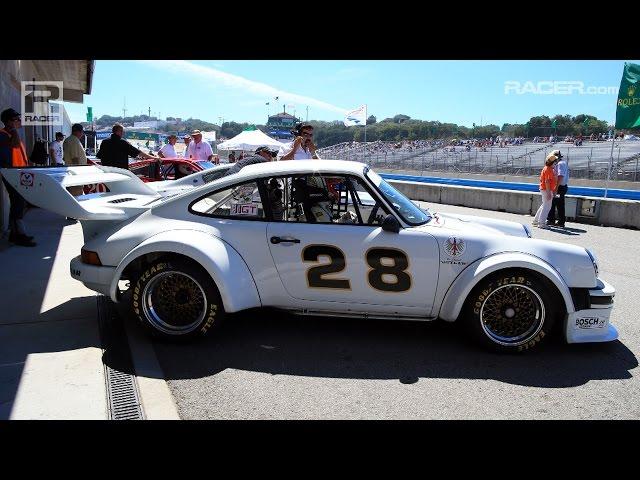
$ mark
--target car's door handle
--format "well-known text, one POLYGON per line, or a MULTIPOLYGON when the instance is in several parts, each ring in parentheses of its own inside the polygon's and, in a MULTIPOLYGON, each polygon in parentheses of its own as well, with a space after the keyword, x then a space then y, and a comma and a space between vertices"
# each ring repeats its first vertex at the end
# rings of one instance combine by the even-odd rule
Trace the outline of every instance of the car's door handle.
POLYGON ((300 240, 294 238, 288 239, 275 236, 271 236, 270 240, 272 244, 287 243, 300 243, 300 240))

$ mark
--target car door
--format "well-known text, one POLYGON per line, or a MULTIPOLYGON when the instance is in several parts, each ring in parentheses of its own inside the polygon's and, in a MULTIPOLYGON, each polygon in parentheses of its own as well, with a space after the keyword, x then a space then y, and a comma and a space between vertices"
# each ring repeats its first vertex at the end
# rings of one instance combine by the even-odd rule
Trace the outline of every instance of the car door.
POLYGON ((330 202, 316 199, 320 205, 314 215, 299 206, 304 200, 296 201, 292 186, 300 179, 293 176, 281 180, 287 193, 286 210, 282 221, 268 222, 267 235, 270 251, 278 273, 287 292, 293 298, 305 301, 311 308, 314 302, 337 302, 341 304, 416 307, 427 314, 431 311, 438 279, 439 253, 437 242, 432 235, 413 229, 401 229, 399 233, 384 231, 380 222, 389 212, 373 191, 363 188, 366 184, 360 178, 336 175, 313 175, 316 185, 328 185, 327 190, 335 190, 336 179, 343 179, 338 195, 329 193, 330 202), (332 211, 329 216, 318 211, 320 207, 332 211), (313 221, 307 221, 310 216, 318 217, 313 221), (367 198, 363 202, 358 197, 367 198))
POLYGON ((259 181, 254 180, 242 182, 221 188, 215 189, 194 201, 189 208, 190 213, 199 217, 198 221, 209 225, 217 229, 217 236, 230 245, 240 254, 253 276, 259 291, 265 288, 263 284, 268 283, 269 278, 265 278, 265 272, 271 272, 274 268, 266 239, 266 213, 263 207, 260 191, 259 181))

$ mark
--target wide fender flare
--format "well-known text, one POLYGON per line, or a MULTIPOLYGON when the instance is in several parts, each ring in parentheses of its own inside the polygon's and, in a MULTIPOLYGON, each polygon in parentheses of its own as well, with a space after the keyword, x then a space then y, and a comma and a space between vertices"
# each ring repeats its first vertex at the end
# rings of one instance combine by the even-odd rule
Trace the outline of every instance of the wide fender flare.
POLYGON ((193 230, 176 230, 157 234, 145 240, 125 256, 116 269, 110 288, 110 298, 117 303, 117 290, 118 282, 125 268, 134 260, 149 253, 166 252, 176 253, 190 258, 202 266, 209 274, 215 283, 220 293, 224 307, 226 312, 235 312, 246 309, 262 306, 260 298, 256 284, 247 265, 239 253, 230 245, 219 238, 206 233, 193 230))
POLYGON ((508 252, 494 255, 480 259, 468 266, 454 281, 446 293, 439 312, 439 318, 451 322, 456 320, 461 311, 468 296, 474 287, 484 278, 496 271, 512 268, 521 268, 531 270, 544 276, 554 284, 560 293, 564 301, 567 313, 574 313, 574 306, 570 291, 565 281, 555 268, 540 258, 529 254, 508 252))

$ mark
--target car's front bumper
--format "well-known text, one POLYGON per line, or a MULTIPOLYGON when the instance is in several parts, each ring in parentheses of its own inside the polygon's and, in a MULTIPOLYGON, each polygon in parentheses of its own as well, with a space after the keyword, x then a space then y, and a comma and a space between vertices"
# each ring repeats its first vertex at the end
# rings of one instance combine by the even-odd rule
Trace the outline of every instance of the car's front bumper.
POLYGON ((567 315, 566 326, 565 330, 567 343, 579 343, 602 342, 612 341, 618 339, 618 332, 616 328, 610 324, 610 317, 613 306, 613 298, 615 295, 615 288, 599 278, 597 280, 597 288, 589 290, 589 308, 582 309, 567 315))
POLYGON ((83 283, 88 288, 108 296, 110 295, 110 286, 117 267, 102 266, 98 266, 82 263, 80 255, 71 260, 70 265, 70 273, 73 278, 83 283))

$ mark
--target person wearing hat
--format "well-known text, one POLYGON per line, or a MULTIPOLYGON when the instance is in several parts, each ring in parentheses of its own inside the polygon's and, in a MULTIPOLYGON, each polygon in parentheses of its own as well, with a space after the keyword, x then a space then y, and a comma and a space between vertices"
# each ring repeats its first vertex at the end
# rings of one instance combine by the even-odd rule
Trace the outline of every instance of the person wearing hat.
POLYGON ((565 227, 565 196, 568 190, 569 169, 566 161, 559 150, 554 150, 552 153, 558 160, 554 167, 554 171, 557 178, 557 187, 556 194, 553 199, 551 208, 547 218, 547 225, 554 225, 563 228, 565 227), (556 224, 556 210, 557 208, 558 219, 556 224))
MULTIPOLYGON (((21 128, 21 122, 20 113, 10 108, 3 111, 0 115, 0 120, 4 124, 4 128, 0 129, 0 168, 13 168, 28 167, 28 163, 25 146, 19 136, 18 129, 21 128)), ((9 242, 19 246, 23 246, 32 247, 36 245, 32 236, 26 235, 25 227, 23 221, 24 214, 26 210, 26 202, 16 189, 15 190, 3 176, 2 180, 8 192, 10 204, 9 217, 9 242)))
POLYGON ((184 157, 195 161, 198 160, 206 160, 210 161, 213 157, 213 153, 211 145, 207 142, 202 142, 202 134, 200 130, 194 130, 190 133, 193 140, 188 146, 187 151, 184 157))
POLYGON ((269 162, 275 159, 278 153, 278 149, 268 146, 263 146, 256 149, 254 155, 245 157, 242 159, 235 162, 231 168, 227 171, 223 177, 237 173, 246 166, 260 163, 269 162))
POLYGON ((177 136, 172 134, 168 138, 168 143, 163 146, 158 152, 158 156, 162 158, 174 158, 178 157, 176 152, 174 146, 177 142, 177 136))
POLYGON ((532 223, 533 225, 543 229, 548 229, 546 223, 548 214, 551 207, 554 194, 556 190, 556 180, 553 168, 554 163, 557 161, 557 157, 552 153, 547 156, 547 157, 543 168, 540 175, 540 185, 539 187, 542 199, 542 203, 536 213, 532 223))

